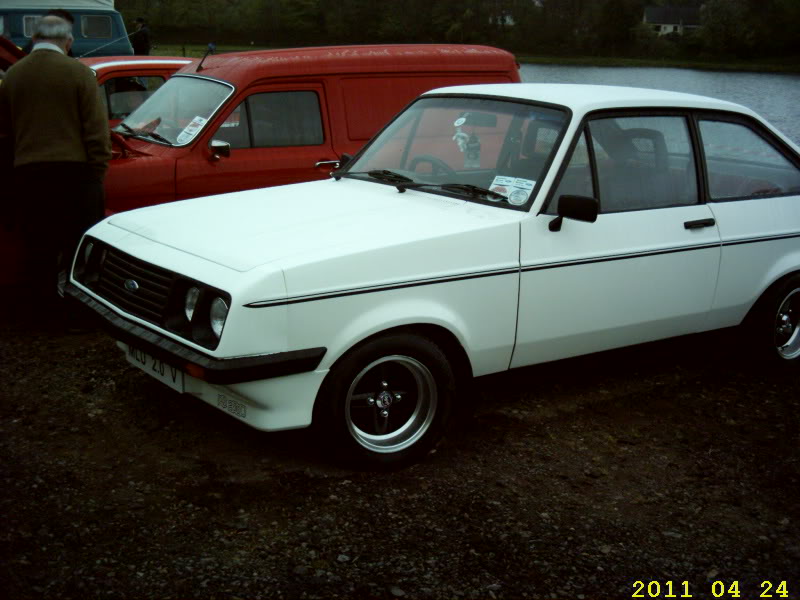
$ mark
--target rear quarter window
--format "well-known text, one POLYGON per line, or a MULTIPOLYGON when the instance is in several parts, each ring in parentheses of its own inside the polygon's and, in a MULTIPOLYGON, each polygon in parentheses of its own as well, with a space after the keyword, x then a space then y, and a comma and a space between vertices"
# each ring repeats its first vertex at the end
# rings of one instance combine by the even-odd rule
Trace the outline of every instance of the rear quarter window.
POLYGON ((766 137, 750 127, 741 123, 717 120, 700 120, 700 130, 708 174, 709 193, 712 200, 744 199, 759 197, 800 193, 800 168, 775 147, 767 141, 766 137))

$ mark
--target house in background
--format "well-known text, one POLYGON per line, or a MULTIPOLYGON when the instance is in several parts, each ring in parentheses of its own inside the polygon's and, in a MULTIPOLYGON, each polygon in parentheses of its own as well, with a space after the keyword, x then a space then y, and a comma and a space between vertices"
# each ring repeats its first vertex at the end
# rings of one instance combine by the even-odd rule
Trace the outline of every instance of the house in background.
POLYGON ((653 6, 646 6, 644 13, 643 22, 652 27, 655 32, 659 35, 675 34, 680 35, 696 29, 700 27, 700 9, 695 7, 653 6))

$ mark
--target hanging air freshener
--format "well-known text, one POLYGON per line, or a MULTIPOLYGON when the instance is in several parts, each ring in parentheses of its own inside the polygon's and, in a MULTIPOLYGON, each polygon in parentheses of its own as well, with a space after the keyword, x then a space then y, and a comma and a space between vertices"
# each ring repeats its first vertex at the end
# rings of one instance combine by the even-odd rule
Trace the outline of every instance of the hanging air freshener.
POLYGON ((479 138, 474 133, 470 134, 465 150, 464 168, 471 169, 475 169, 480 168, 480 160, 481 146, 479 138))

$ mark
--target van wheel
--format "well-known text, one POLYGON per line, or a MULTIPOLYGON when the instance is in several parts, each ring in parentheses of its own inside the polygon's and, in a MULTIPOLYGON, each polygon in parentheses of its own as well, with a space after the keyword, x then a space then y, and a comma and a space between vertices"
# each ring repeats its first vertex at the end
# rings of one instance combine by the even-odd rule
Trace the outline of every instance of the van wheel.
POLYGON ((800 275, 792 275, 762 298, 751 317, 748 327, 751 340, 755 343, 757 352, 774 363, 783 364, 797 364, 800 358, 800 275))
POLYGON ((374 468, 401 467, 423 458, 440 440, 448 423, 455 393, 455 379, 453 371, 441 349, 427 338, 405 333, 397 333, 374 339, 356 348, 342 358, 333 368, 321 390, 318 405, 322 410, 314 425, 324 429, 341 455, 361 465, 374 468))

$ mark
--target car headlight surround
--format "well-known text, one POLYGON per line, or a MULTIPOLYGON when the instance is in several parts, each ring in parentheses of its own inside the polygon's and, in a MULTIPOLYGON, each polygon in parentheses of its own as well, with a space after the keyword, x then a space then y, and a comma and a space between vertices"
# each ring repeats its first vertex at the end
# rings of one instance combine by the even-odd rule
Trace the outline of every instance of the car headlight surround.
POLYGON ((92 284, 96 282, 107 253, 105 246, 90 236, 85 236, 76 254, 72 274, 76 281, 91 288, 92 284))
POLYGON ((176 301, 172 306, 172 317, 166 320, 166 328, 193 342, 210 349, 215 349, 219 343, 231 304, 231 298, 229 294, 209 285, 193 280, 180 277, 175 285, 173 292, 176 301))
POLYGON ((172 286, 167 317, 163 321, 164 328, 208 349, 215 349, 219 343, 231 303, 231 295, 210 285, 177 274, 172 286))

